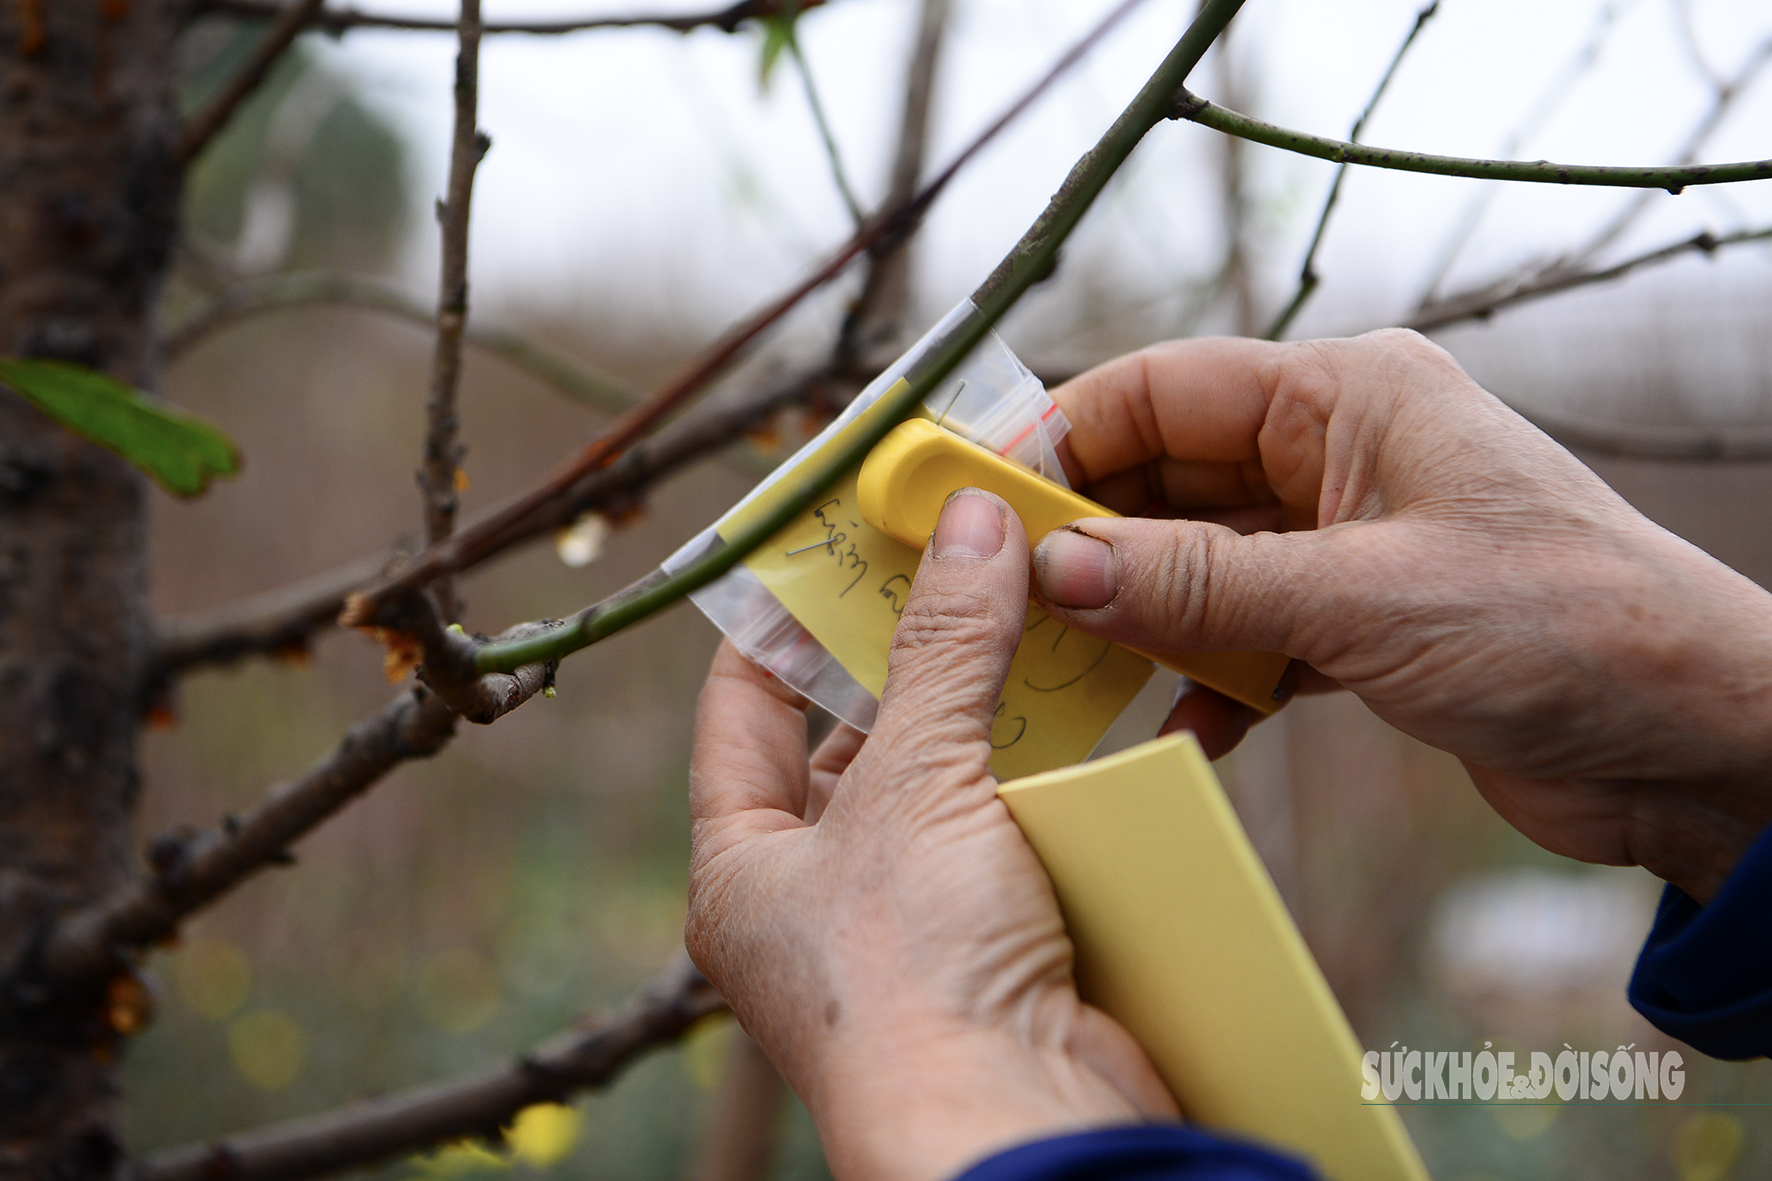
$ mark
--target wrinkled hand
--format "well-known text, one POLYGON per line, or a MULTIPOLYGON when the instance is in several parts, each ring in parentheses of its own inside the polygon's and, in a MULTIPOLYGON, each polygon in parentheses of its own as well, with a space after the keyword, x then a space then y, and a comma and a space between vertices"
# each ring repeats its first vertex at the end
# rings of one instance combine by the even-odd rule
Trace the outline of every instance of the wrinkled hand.
POLYGON ((999 800, 988 767, 990 725, 1025 618, 1028 588, 1027 540, 1019 522, 996 497, 969 491, 951 498, 921 565, 895 638, 886 688, 871 738, 842 727, 807 762, 806 702, 724 645, 701 698, 691 773, 694 826, 687 939, 691 955, 812 1112, 837 1177, 934 1180, 1009 1144, 1080 1127, 1177 1113, 1137 1043, 1108 1017, 1078 1001, 1071 974, 1072 952, 1045 872, 999 800))
MULTIPOLYGON (((1248 649, 1283 651, 1354 692, 1398 729, 1462 757, 1479 789, 1505 818, 1546 849, 1591 862, 1642 865, 1704 901, 1772 816, 1772 595, 1641 516, 1577 460, 1470 380, 1447 354, 1411 332, 1383 332, 1349 340, 1280 345, 1238 339, 1163 344, 1104 365, 1054 392, 1073 425, 1066 460, 1075 485, 1119 513, 1194 520, 1090 519, 1045 537, 1035 554, 1037 594, 1056 618, 1091 633, 1149 650, 1248 649)), ((1195 694, 1179 704, 1177 721, 1198 729, 1209 747, 1231 746, 1249 721, 1212 694, 1195 694)))

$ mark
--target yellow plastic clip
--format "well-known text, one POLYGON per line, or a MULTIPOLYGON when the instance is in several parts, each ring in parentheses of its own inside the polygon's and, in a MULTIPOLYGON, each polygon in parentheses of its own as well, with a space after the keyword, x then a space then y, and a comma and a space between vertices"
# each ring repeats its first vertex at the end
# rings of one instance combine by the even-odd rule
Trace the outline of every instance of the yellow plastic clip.
MULTIPOLYGON (((874 448, 859 471, 858 506, 867 523, 904 543, 921 549, 931 536, 946 498, 959 487, 979 487, 1002 497, 1020 515, 1031 545, 1051 530, 1081 518, 1121 515, 922 418, 902 422, 874 448)), ((1276 711, 1289 694, 1281 682, 1289 660, 1281 653, 1232 652, 1140 653, 1150 659, 1266 714, 1276 711)))

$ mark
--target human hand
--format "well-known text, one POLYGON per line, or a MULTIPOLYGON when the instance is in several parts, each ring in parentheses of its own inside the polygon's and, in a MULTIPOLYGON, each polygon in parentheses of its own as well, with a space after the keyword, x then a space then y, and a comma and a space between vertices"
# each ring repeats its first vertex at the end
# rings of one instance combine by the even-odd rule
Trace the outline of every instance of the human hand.
MULTIPOLYGON (((1461 757, 1480 791, 1507 820, 1547 849, 1589 862, 1641 865, 1706 901, 1772 815, 1772 595, 1637 513, 1581 463, 1470 380, 1447 354, 1414 333, 1391 331, 1345 340, 1282 345, 1243 340, 1198 340, 1159 345, 1099 367, 1053 392, 1072 424, 1066 460, 1074 484, 1103 504, 1137 519, 1090 519, 1046 536, 1034 554, 1037 596, 1056 618, 1090 633, 1148 650, 1281 650, 1355 693, 1391 725, 1461 757)), ((1196 727, 1209 747, 1232 746, 1252 718, 1213 694, 1191 694, 1171 722, 1196 727)))
POLYGON ((1026 615, 1027 541, 1017 518, 998 498, 972 490, 950 498, 923 560, 896 634, 878 720, 870 737, 841 727, 807 760, 806 702, 725 644, 717 656, 699 707, 691 777, 693 832, 687 941, 691 955, 811 1111, 837 1177, 933 1181, 1010 1144, 1089 1126, 1178 1113, 1137 1043, 1106 1015, 1079 1002, 1071 974, 1071 951, 1049 881, 996 793, 988 767, 990 725, 1026 615))

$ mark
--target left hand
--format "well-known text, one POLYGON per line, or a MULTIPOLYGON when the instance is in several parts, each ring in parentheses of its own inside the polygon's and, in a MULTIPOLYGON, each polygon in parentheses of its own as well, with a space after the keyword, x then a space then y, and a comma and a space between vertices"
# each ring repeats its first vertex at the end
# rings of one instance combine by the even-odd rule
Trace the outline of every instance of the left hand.
POLYGON ((1077 998, 1071 950, 1046 873, 999 799, 988 767, 990 726, 1023 625, 1028 595, 1028 541, 1014 513, 995 496, 967 489, 950 498, 922 563, 897 631, 878 719, 871 738, 842 727, 807 762, 805 701, 725 644, 717 656, 700 704, 690 779, 694 822, 687 940, 691 955, 810 1109, 836 1177, 934 1181, 1013 1143, 1083 1127, 1179 1114, 1148 1060, 1124 1029, 1077 998))

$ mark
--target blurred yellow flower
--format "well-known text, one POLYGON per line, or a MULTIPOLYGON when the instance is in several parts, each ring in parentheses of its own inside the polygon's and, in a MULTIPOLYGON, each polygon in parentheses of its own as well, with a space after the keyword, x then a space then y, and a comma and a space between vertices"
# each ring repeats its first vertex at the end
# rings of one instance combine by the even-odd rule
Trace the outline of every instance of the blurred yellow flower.
POLYGON ((265 1009, 246 1014, 233 1021, 228 1028, 228 1040, 232 1060, 241 1074, 254 1084, 266 1090, 277 1090, 286 1086, 296 1078, 305 1062, 308 1039, 294 1019, 280 1010, 265 1009))
POLYGON ((177 952, 172 966, 180 997, 193 1011, 212 1020, 225 1020, 245 1003, 251 987, 251 966, 245 954, 231 943, 213 939, 199 939, 190 942, 177 952))
POLYGON ((514 1156, 525 1163, 537 1167, 548 1167, 566 1158, 577 1145, 582 1122, 582 1114, 573 1108, 556 1103, 542 1103, 523 1108, 506 1131, 505 1138, 514 1156))
POLYGON ((1742 1122, 1733 1115, 1717 1112, 1704 1112, 1693 1116, 1682 1124, 1675 1135, 1674 1156, 1681 1181, 1720 1181, 1728 1175, 1741 1150, 1744 1132, 1742 1122))
POLYGON ((489 1149, 483 1142, 476 1140, 461 1140, 452 1143, 434 1153, 413 1158, 421 1170, 432 1176, 456 1176, 477 1172, 503 1170, 510 1168, 509 1160, 489 1149))

